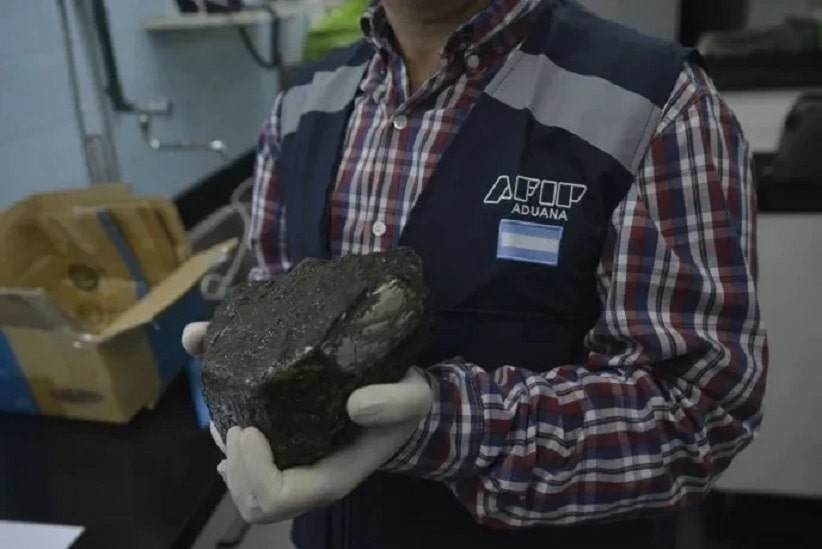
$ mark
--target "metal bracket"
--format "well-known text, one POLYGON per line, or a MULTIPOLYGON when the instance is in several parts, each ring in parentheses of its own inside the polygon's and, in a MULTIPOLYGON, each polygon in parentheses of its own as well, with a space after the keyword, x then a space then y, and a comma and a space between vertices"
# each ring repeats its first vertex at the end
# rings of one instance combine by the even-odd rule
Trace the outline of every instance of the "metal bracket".
POLYGON ((136 106, 135 111, 138 115, 161 116, 172 116, 173 104, 169 99, 159 99, 151 102, 144 106, 136 106))
POLYGON ((157 115, 149 111, 142 111, 138 116, 138 121, 141 133, 145 141, 151 149, 156 151, 165 150, 204 151, 214 152, 220 155, 223 160, 230 160, 225 143, 221 140, 217 139, 202 142, 196 141, 163 141, 153 135, 151 125, 152 121, 152 117, 157 115))

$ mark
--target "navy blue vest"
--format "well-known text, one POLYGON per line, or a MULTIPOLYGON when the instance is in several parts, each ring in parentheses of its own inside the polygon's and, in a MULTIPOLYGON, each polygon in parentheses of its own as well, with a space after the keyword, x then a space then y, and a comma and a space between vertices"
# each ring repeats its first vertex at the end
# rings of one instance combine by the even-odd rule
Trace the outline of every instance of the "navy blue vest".
MULTIPOLYGON (((490 369, 509 364, 539 372, 585 359, 584 338, 600 315, 601 303, 596 284, 596 271, 612 213, 629 189, 677 77, 691 52, 671 43, 658 41, 593 16, 571 0, 551 0, 530 35, 489 83, 448 148, 413 209, 398 243, 415 248, 423 259, 434 319, 431 340, 421 366, 460 356, 490 369)), ((566 547, 666 547, 673 542, 671 524, 658 519, 569 527, 541 527, 503 532, 480 526, 442 484, 378 472, 342 502, 296 520, 293 538, 300 549, 350 548, 367 549, 470 547, 476 549, 566 547)), ((293 260, 329 257, 328 204, 354 99, 373 49, 363 42, 336 52, 306 73, 284 96, 282 126, 283 140, 278 169, 286 204, 289 252, 293 260)))

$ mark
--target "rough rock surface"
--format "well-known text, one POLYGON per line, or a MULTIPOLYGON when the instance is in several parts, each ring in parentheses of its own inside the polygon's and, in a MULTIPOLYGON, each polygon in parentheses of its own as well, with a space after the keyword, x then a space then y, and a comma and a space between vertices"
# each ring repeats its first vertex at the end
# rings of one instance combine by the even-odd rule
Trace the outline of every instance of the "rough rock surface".
POLYGON ((306 260, 288 274, 273 281, 244 283, 235 287, 214 313, 206 335, 202 374, 203 392, 214 423, 223 437, 231 426, 256 426, 270 441, 276 465, 281 469, 310 464, 351 441, 358 431, 346 414, 346 400, 352 391, 367 384, 395 382, 404 376, 424 341, 426 326, 424 306, 425 292, 420 256, 408 248, 399 248, 367 255, 349 255, 333 261, 306 260))

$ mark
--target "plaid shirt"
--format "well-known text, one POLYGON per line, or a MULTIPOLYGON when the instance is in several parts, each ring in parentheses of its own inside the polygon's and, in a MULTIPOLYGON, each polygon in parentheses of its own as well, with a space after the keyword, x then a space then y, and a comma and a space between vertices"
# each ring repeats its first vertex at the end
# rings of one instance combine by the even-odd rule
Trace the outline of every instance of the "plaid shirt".
MULTIPOLYGON (((613 215, 597 274, 604 312, 587 337, 588 361, 537 373, 512 366, 489 372, 477 365, 453 361, 426 370, 436 398, 432 409, 409 442, 384 469, 443 481, 482 524, 509 527, 619 518, 686 505, 705 490, 751 440, 759 426, 768 352, 756 298, 755 201, 749 148, 734 117, 702 69, 687 65, 678 79, 631 190, 613 215)), ((331 196, 331 244, 334 255, 379 251, 396 244, 411 209, 443 152, 485 84, 523 37, 541 0, 498 0, 453 35, 444 50, 442 69, 419 90, 410 95, 407 75, 381 8, 371 8, 364 19, 365 32, 377 47, 361 84, 349 125, 335 189, 331 196), (407 125, 400 132, 393 126, 396 115, 404 116, 407 125)), ((263 279, 291 268, 285 243, 286 222, 276 172, 281 101, 279 97, 260 139, 250 244, 259 260, 251 279, 263 279)))

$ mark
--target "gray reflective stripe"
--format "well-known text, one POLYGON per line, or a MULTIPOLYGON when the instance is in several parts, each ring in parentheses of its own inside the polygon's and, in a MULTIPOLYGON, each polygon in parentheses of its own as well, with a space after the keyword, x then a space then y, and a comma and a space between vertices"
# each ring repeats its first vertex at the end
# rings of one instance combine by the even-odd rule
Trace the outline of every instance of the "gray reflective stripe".
POLYGON ((546 56, 529 54, 516 49, 489 85, 486 93, 512 108, 530 110, 536 121, 545 126, 561 128, 575 135, 611 156, 633 174, 637 170, 661 115, 661 110, 647 99, 601 78, 573 73, 555 64, 546 56))
POLYGON ((349 103, 354 96, 363 76, 366 64, 356 66, 342 66, 332 71, 323 71, 315 73, 311 82, 303 85, 293 87, 284 95, 282 108, 281 129, 282 138, 296 131, 302 115, 309 112, 316 112, 333 113, 343 110, 349 103))

